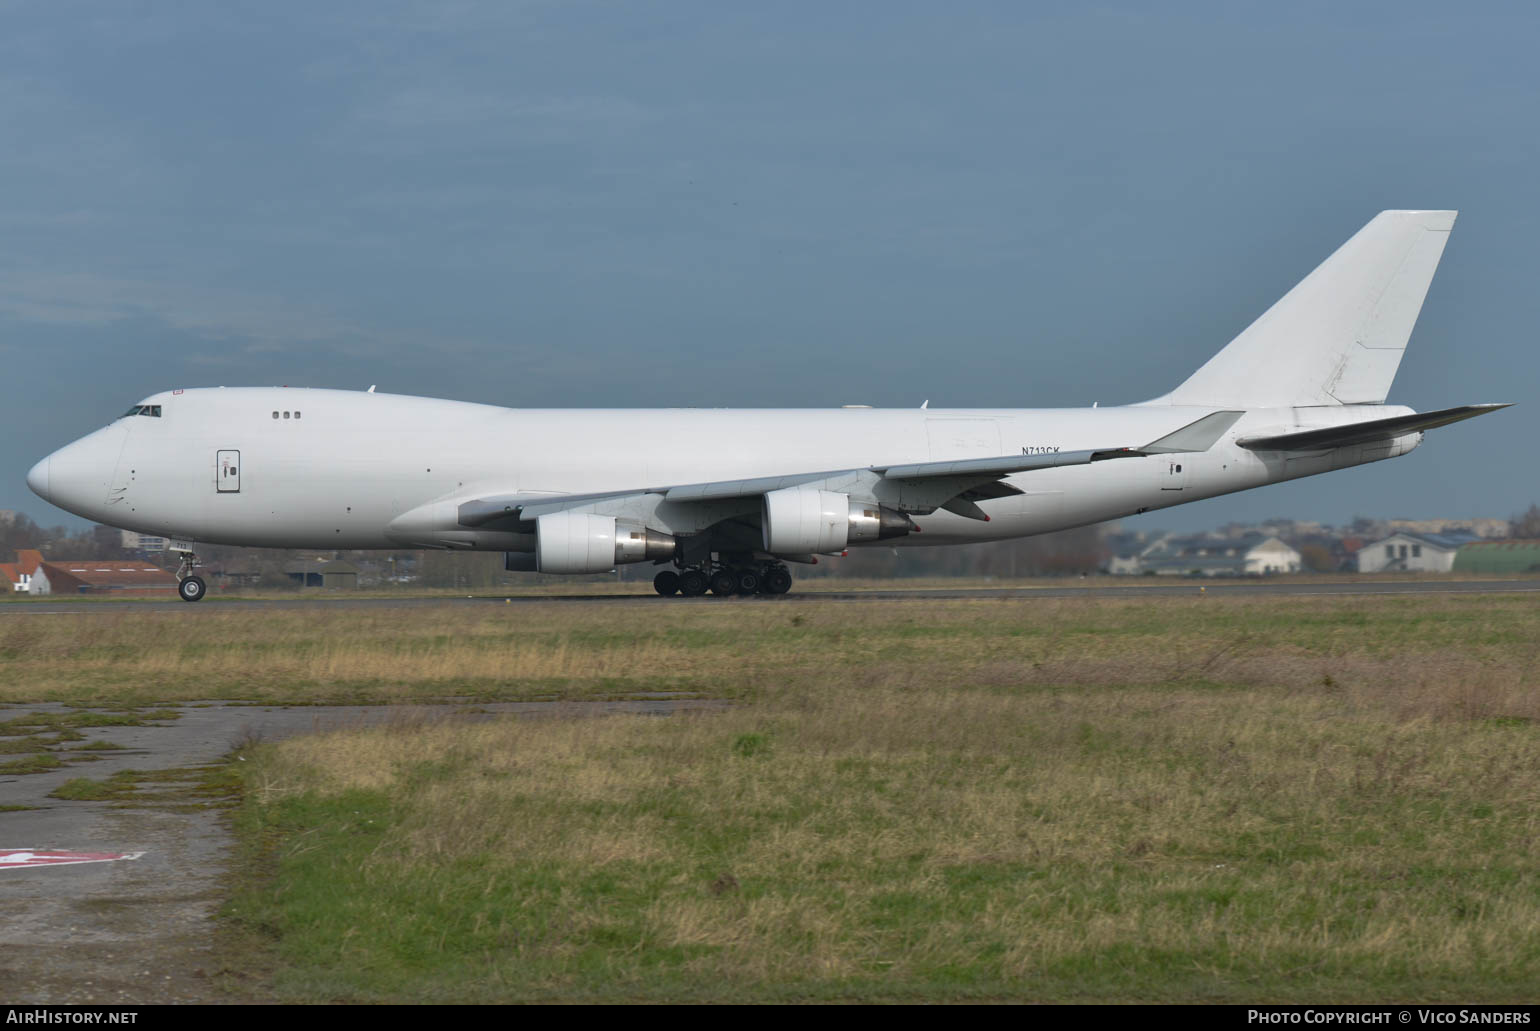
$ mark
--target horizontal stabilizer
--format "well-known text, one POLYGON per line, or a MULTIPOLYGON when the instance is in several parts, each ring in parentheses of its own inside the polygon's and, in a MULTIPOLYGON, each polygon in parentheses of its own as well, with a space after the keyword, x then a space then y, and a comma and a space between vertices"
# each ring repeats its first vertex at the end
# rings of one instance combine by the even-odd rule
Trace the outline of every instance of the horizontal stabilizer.
POLYGON ((1258 437, 1244 438, 1237 441, 1238 446, 1255 451, 1317 450, 1390 440, 1408 434, 1447 425, 1508 407, 1506 403, 1461 406, 1443 410, 1374 420, 1339 426, 1258 437))

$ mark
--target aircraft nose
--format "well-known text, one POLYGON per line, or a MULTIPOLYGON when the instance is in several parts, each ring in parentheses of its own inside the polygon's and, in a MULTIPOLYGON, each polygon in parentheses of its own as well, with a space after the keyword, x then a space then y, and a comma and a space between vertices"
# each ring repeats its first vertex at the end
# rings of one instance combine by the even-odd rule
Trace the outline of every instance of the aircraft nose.
POLYGON ((51 455, 36 463, 27 474, 26 481, 29 488, 37 495, 45 500, 49 500, 50 473, 51 455))
POLYGON ((28 474, 27 483, 32 490, 51 504, 85 518, 100 519, 105 512, 119 456, 126 441, 126 431, 119 425, 110 425, 55 451, 34 466, 28 474))

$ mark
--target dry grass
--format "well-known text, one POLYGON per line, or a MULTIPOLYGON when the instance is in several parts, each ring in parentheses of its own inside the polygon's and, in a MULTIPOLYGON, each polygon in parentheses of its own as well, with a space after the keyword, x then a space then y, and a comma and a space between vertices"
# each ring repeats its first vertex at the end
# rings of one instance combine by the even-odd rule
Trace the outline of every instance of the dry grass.
MULTIPOLYGON (((264 753, 249 779, 248 840, 270 842, 280 871, 275 886, 242 899, 237 916, 277 930, 288 965, 279 985, 289 997, 350 999, 917 998, 1332 1000, 1531 998, 1540 968, 1540 690, 1540 617, 1531 601, 1498 597, 1306 601, 841 603, 711 608, 515 610, 529 654, 582 655, 573 626, 586 624, 601 663, 645 643, 693 689, 735 689, 748 703, 716 714, 412 725, 293 740, 264 753)), ((460 645, 510 632, 492 613, 473 621, 460 645)))
POLYGON ((1485 597, 1240 599, 1033 599, 893 602, 853 601, 624 606, 570 602, 375 608, 152 611, 116 606, 58 616, 0 619, 0 701, 147 702, 220 698, 298 702, 541 697, 674 691, 749 698, 789 680, 928 685, 963 683, 1006 690, 1071 685, 1148 685, 1207 682, 1304 688, 1320 684, 1383 689, 1407 710, 1540 717, 1531 686, 1540 667, 1540 624, 1532 598, 1499 595, 1485 597))

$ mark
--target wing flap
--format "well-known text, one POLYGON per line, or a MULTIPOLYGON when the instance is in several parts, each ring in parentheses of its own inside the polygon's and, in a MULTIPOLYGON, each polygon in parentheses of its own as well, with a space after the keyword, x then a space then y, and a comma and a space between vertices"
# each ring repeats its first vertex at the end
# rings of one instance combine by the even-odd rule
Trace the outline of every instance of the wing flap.
POLYGON ((660 493, 662 488, 653 490, 627 490, 584 494, 518 493, 502 495, 490 495, 459 503, 457 510, 458 525, 466 527, 487 527, 500 523, 514 523, 531 520, 545 511, 556 511, 580 505, 645 493, 660 493), (528 514, 537 508, 542 509, 534 514, 528 514))
POLYGON ((719 481, 670 487, 662 491, 670 502, 693 501, 753 496, 788 487, 821 481, 844 474, 850 471, 829 471, 754 478, 730 481, 719 481))
POLYGON ((1107 449, 937 461, 871 468, 885 479, 902 480, 954 477, 978 477, 985 480, 995 479, 1014 473, 1088 463, 1105 459, 1125 457, 1138 457, 1143 453, 1133 448, 1107 449))

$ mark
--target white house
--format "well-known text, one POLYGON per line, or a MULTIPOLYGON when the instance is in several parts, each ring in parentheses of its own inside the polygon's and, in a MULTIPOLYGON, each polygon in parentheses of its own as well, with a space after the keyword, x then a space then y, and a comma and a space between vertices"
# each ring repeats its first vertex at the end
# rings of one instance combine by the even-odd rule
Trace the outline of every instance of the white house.
POLYGON ((1479 539, 1474 535, 1463 531, 1441 534, 1401 531, 1381 540, 1366 545, 1357 552, 1358 571, 1362 573, 1389 571, 1408 572, 1447 572, 1452 570, 1456 553, 1464 545, 1479 539))
POLYGON ((31 593, 33 582, 42 560, 40 552, 36 550, 18 549, 17 554, 18 562, 0 564, 0 574, 4 575, 11 592, 31 593))
POLYGON ((1150 573, 1162 575, 1248 576, 1298 572, 1302 566, 1302 554, 1278 538, 1254 533, 1238 538, 1205 535, 1164 537, 1145 548, 1139 555, 1136 564, 1125 561, 1109 566, 1111 572, 1150 573))

